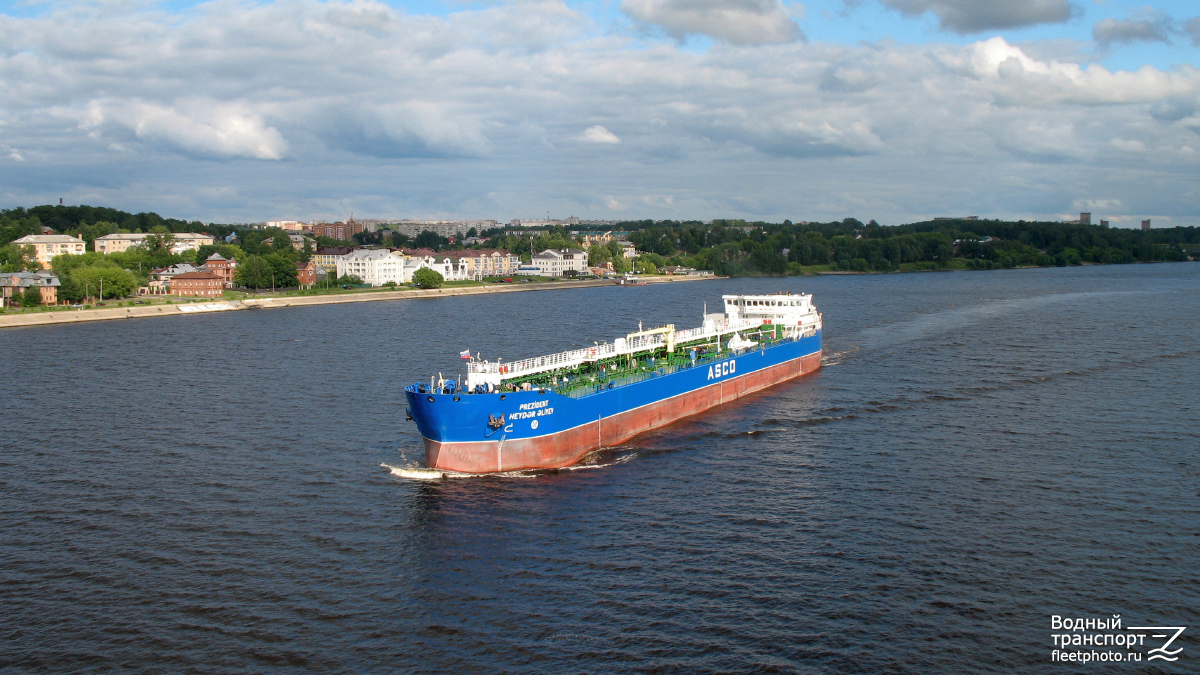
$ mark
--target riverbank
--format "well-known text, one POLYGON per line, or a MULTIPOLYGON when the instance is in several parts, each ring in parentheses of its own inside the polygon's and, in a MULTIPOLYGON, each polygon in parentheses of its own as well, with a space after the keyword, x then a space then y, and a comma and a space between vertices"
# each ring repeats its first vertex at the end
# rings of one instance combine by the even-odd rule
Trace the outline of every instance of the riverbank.
MULTIPOLYGON (((257 297, 234 300, 214 300, 209 302, 85 309, 66 311, 26 312, 0 315, 0 328, 47 325, 109 320, 190 315, 224 311, 237 311, 331 304, 482 294, 559 290, 608 286, 614 285, 613 280, 597 279, 582 281, 562 281, 509 284, 490 284, 475 286, 453 286, 436 289, 377 290, 331 295, 257 297)), ((664 276, 644 278, 649 283, 673 283, 711 279, 715 277, 664 276)))

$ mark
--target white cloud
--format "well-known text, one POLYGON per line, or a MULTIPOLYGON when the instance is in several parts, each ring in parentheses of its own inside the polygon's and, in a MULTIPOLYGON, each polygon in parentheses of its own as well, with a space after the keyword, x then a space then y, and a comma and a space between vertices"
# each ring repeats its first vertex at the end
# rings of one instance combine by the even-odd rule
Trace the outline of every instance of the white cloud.
POLYGON ((617 144, 621 142, 620 138, 601 125, 595 125, 586 129, 578 138, 579 140, 591 143, 606 144, 617 144))
POLYGON ((990 83, 997 101, 1009 105, 1032 105, 1045 106, 1064 103, 1109 104, 1163 102, 1179 96, 1193 101, 1200 92, 1200 71, 1187 65, 1172 72, 1166 72, 1147 66, 1133 72, 1123 71, 1113 72, 1095 63, 1085 67, 1075 63, 1043 62, 1034 60, 1017 47, 1009 44, 1001 37, 974 44, 971 56, 971 67, 975 75, 990 83))
POLYGON ((261 115, 251 112, 239 103, 223 103, 206 100, 183 100, 170 105, 149 103, 138 100, 122 101, 104 99, 91 102, 81 114, 81 128, 96 131, 128 131, 139 139, 191 154, 219 159, 246 158, 265 160, 279 160, 286 153, 288 145, 277 129, 265 125, 261 115))
POLYGON ((804 38, 802 33, 780 0, 622 0, 621 8, 624 13, 637 20, 660 28, 670 35, 680 39, 690 35, 704 35, 736 44, 756 44, 788 42, 804 38))
POLYGON ((443 18, 407 15, 380 3, 279 0, 265 4, 209 3, 178 14, 133 11, 111 17, 66 10, 47 17, 0 17, 0 80, 5 84, 0 160, 19 149, 24 162, 0 161, 0 199, 16 204, 74 195, 134 209, 163 209, 160 195, 171 195, 173 216, 236 220, 261 219, 278 212, 335 215, 341 200, 363 215, 511 217, 550 210, 598 216, 709 218, 716 214, 799 220, 854 216, 892 223, 929 213, 1052 214, 1089 195, 1103 194, 1131 213, 1150 208, 1185 219, 1200 211, 1194 180, 1200 127, 1200 70, 1188 65, 1120 71, 1073 61, 1059 49, 1016 46, 999 37, 966 45, 760 43, 751 48, 718 42, 699 52, 665 40, 640 41, 588 30, 588 20, 557 2, 474 4, 443 18))
POLYGON ((928 12, 936 16, 942 29, 964 34, 997 29, 1016 28, 1041 24, 1066 22, 1077 12, 1069 0, 879 0, 882 4, 907 16, 919 16, 928 12))

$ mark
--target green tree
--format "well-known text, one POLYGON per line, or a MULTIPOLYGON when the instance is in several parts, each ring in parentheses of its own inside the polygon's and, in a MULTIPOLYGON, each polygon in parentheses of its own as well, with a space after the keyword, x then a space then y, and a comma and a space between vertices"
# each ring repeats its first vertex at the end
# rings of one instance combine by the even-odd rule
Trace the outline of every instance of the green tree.
POLYGON ((271 267, 264 257, 256 255, 247 255, 244 260, 239 261, 235 274, 235 284, 250 288, 267 288, 271 286, 271 267))
POLYGON ((412 281, 413 285, 419 288, 438 288, 442 286, 444 282, 443 276, 435 270, 425 267, 414 272, 412 281))
POLYGON ((439 250, 449 243, 448 239, 439 235, 435 232, 429 230, 425 230, 418 234, 413 243, 416 248, 429 248, 435 250, 439 250))
POLYGON ((72 272, 72 277, 76 283, 85 284, 89 293, 99 295, 102 287, 103 294, 100 299, 125 297, 131 294, 137 285, 137 280, 131 272, 117 267, 109 266, 91 266, 79 268, 72 272))
POLYGON ((612 257, 608 248, 599 244, 594 244, 588 248, 588 262, 589 266, 598 266, 611 261, 612 257))
POLYGON ((636 258, 634 268, 636 272, 646 274, 653 274, 657 272, 657 266, 645 256, 636 258))
POLYGON ((276 252, 265 256, 271 276, 270 285, 275 288, 284 288, 298 285, 297 276, 297 271, 294 258, 295 250, 290 248, 292 255, 282 252, 276 252))
POLYGON ((285 232, 281 230, 274 231, 272 246, 272 251, 278 253, 290 253, 295 254, 296 250, 294 247, 289 235, 285 232))
POLYGON ((217 254, 227 259, 236 260, 241 260, 245 255, 243 249, 236 245, 221 243, 200 246, 194 254, 193 264, 197 266, 203 265, 210 255, 217 254))
POLYGON ((22 307, 31 308, 42 304, 42 297, 39 288, 34 286, 30 286, 23 291, 20 302, 22 307))
POLYGON ((56 294, 59 301, 74 302, 82 302, 85 298, 85 290, 83 285, 73 278, 68 276, 60 276, 60 286, 57 290, 56 294))
POLYGON ((163 230, 154 232, 145 238, 139 247, 152 257, 157 257, 171 254, 175 241, 175 237, 164 227, 160 226, 155 230, 163 230))
POLYGON ((616 240, 611 240, 606 246, 608 251, 609 259, 614 261, 624 256, 624 247, 616 240))
POLYGON ((30 245, 19 246, 9 245, 0 248, 0 271, 7 272, 32 271, 39 271, 41 266, 36 259, 36 253, 34 247, 30 245))

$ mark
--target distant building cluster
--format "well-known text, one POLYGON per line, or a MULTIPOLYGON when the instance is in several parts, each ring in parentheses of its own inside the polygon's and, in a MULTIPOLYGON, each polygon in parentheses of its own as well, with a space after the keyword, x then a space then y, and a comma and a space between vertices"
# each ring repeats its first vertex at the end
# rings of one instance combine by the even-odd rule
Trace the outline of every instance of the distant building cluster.
MULTIPOLYGON (((131 248, 145 245, 147 237, 158 236, 151 233, 119 233, 106 235, 96 238, 93 244, 93 248, 96 252, 105 253, 117 253, 126 251, 131 248)), ((215 239, 209 235, 193 233, 173 233, 169 236, 172 238, 171 253, 178 254, 198 250, 201 246, 214 244, 215 239)))
MULTIPOLYGON (((172 233, 168 235, 157 235, 150 233, 120 233, 106 235, 96 238, 93 244, 93 251, 107 254, 125 252, 132 248, 144 245, 150 236, 169 236, 171 241, 171 253, 179 254, 197 250, 202 246, 213 244, 215 240, 211 235, 192 233, 172 233)), ((27 235, 10 242, 16 246, 33 246, 37 262, 44 268, 49 269, 52 259, 58 255, 81 255, 86 252, 86 242, 74 236, 58 234, 42 234, 40 235, 27 235)))
POLYGON ((576 226, 581 224, 581 220, 576 217, 572 216, 566 219, 514 219, 509 222, 509 226, 524 228, 542 228, 552 226, 576 226))
POLYGON ((410 237, 415 237, 425 231, 431 231, 443 237, 452 238, 464 238, 471 229, 481 232, 499 227, 498 221, 492 220, 467 220, 449 221, 441 220, 415 221, 404 220, 387 222, 387 228, 410 237))
POLYGON ((339 240, 347 240, 352 239, 353 235, 365 231, 365 224, 353 220, 348 222, 322 223, 313 226, 312 231, 315 236, 326 237, 339 240))
MULTIPOLYGON (((1088 212, 1081 212, 1077 220, 1064 221, 1069 224, 1092 225, 1092 213, 1088 212)), ((1144 231, 1150 229, 1150 219, 1141 220, 1141 229, 1144 231)), ((1097 222, 1100 227, 1106 228, 1110 226, 1110 220, 1102 219, 1097 222)))
POLYGON ((503 276, 517 274, 520 263, 520 257, 503 249, 485 250, 466 250, 437 252, 427 249, 355 249, 326 247, 317 249, 313 257, 314 263, 338 277, 357 276, 367 285, 382 286, 389 283, 402 284, 410 283, 417 269, 428 268, 437 271, 445 280, 481 280, 486 277, 503 276))
POLYGON ((180 263, 166 267, 156 269, 151 272, 148 286, 138 291, 140 295, 167 295, 183 297, 220 297, 225 289, 234 288, 234 278, 237 262, 215 253, 207 257, 203 265, 197 266, 187 263, 180 263))

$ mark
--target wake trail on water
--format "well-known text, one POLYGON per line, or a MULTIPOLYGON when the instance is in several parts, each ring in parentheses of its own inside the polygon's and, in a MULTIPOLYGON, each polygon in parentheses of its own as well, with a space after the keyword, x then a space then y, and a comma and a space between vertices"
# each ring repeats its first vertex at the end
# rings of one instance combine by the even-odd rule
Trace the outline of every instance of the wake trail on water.
POLYGON ((824 354, 822 358, 822 367, 834 366, 839 365, 845 361, 848 357, 859 350, 859 347, 855 346, 844 350, 824 354))
POLYGON ((986 320, 1056 303, 1065 303, 1111 296, 1146 293, 1148 291, 1095 291, 1087 292, 1054 293, 1024 298, 991 301, 979 305, 940 311, 880 326, 862 329, 856 341, 861 347, 868 349, 918 341, 933 335, 971 326, 986 320))
POLYGON ((1200 349, 1190 349, 1154 354, 1149 354, 1136 358, 1105 359, 1090 366, 1033 374, 1014 374, 1009 379, 949 390, 932 390, 886 399, 870 399, 847 406, 831 407, 800 418, 772 417, 759 421, 760 428, 735 432, 713 431, 700 435, 730 439, 763 436, 798 428, 818 426, 863 418, 876 414, 906 411, 947 402, 959 402, 992 397, 997 393, 1034 387, 1072 378, 1087 379, 1097 375, 1105 375, 1117 371, 1142 369, 1157 362, 1180 359, 1193 359, 1200 356, 1200 349))

